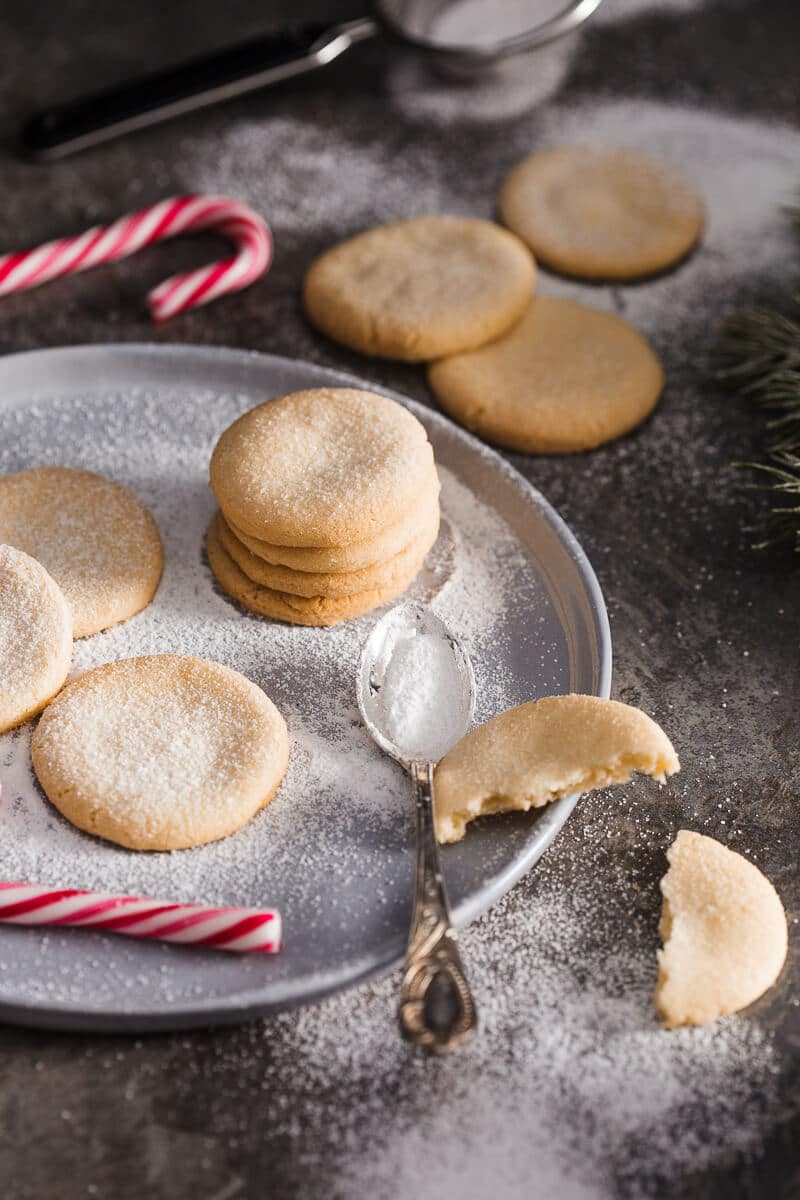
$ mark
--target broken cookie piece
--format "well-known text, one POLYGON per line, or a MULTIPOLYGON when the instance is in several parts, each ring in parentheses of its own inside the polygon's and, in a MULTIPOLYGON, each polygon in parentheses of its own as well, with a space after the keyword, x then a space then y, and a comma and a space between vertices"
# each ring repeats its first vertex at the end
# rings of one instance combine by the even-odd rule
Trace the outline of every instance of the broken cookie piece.
POLYGON ((595 696, 571 694, 544 698, 509 709, 467 734, 441 761, 435 774, 435 816, 437 837, 440 842, 461 841, 468 821, 491 813, 540 807, 562 796, 629 781, 634 772, 642 772, 660 781, 679 770, 678 758, 668 737, 652 719, 637 708, 595 696))
POLYGON ((661 883, 663 902, 660 933, 664 946, 658 953, 659 976, 654 1001, 667 1027, 703 1024, 746 1007, 763 994, 779 976, 787 953, 787 924, 784 909, 775 888, 753 863, 711 838, 688 830, 680 830, 667 853, 669 868, 661 883))

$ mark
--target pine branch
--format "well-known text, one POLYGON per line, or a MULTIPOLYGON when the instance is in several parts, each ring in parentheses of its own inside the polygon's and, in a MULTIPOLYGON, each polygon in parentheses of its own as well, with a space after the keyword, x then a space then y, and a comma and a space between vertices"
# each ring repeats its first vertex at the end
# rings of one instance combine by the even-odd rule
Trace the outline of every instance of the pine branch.
MULTIPOLYGON (((772 415, 767 425, 771 451, 791 450, 800 446, 800 322, 775 310, 761 308, 745 311, 730 318, 723 326, 719 349, 719 367, 716 373, 718 379, 772 415)), ((800 318, 800 299, 795 302, 800 318)))
POLYGON ((754 548, 761 549, 780 544, 790 544, 796 552, 800 553, 800 456, 786 452, 773 454, 773 461, 765 463, 737 463, 732 465, 766 476, 769 482, 759 484, 755 482, 745 486, 752 490, 770 493, 774 501, 785 497, 789 499, 797 497, 797 503, 782 504, 773 501, 766 518, 758 525, 747 527, 748 532, 763 532, 765 537, 754 544, 754 548))
MULTIPOLYGON (((800 553, 800 296, 794 299, 795 315, 786 315, 775 309, 755 308, 734 315, 723 324, 718 351, 716 377, 732 390, 745 397, 767 413, 767 461, 760 463, 739 463, 734 465, 760 474, 763 482, 747 485, 772 496, 772 503, 762 522, 751 530, 763 534, 756 548, 789 543, 800 553)), ((800 207, 788 209, 790 219, 800 233, 800 207)))

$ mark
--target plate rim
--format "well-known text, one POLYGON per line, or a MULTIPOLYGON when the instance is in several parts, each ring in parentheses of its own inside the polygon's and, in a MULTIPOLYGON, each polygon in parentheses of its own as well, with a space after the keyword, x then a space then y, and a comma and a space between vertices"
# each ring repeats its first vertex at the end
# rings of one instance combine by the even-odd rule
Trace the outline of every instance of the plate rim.
MULTIPOLYGON (((400 403, 415 413, 447 428, 499 471, 539 512, 571 556, 586 593, 597 646, 597 679, 595 695, 610 696, 613 661, 611 634, 607 608, 594 568, 574 533, 551 503, 498 449, 478 439, 439 410, 378 383, 374 383, 352 373, 308 360, 235 347, 202 344, 134 341, 130 342, 87 343, 33 349, 0 355, 0 383, 9 369, 24 371, 27 364, 53 359, 62 364, 65 358, 80 362, 93 356, 108 358, 128 354, 167 359, 213 360, 216 365, 306 368, 327 375, 341 386, 367 387, 400 403)), ((107 1008, 87 1010, 79 1004, 38 1002, 21 1004, 0 999, 0 1020, 17 1025, 87 1033, 145 1033, 236 1023, 316 1002, 336 992, 355 988, 402 965, 402 955, 388 952, 357 963, 347 979, 317 975, 309 988, 308 979, 283 982, 280 997, 264 1001, 262 988, 180 1002, 173 1010, 107 1008)), ((498 874, 452 910, 455 928, 464 928, 506 894, 536 862, 555 839, 576 805, 580 795, 572 794, 551 805, 537 822, 538 836, 498 874)), ((13 410, 14 404, 0 395, 0 412, 13 410)))

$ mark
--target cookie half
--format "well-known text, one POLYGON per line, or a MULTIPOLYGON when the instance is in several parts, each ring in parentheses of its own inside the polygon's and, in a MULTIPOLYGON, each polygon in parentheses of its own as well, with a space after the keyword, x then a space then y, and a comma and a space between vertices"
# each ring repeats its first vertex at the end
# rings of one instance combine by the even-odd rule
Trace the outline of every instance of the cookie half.
POLYGON ((664 378, 660 362, 644 337, 626 321, 610 313, 563 299, 535 298, 523 319, 504 337, 479 350, 442 360, 429 366, 429 383, 444 409, 461 424, 501 446, 529 453, 570 453, 591 449, 631 431, 653 411, 661 392, 664 378))
POLYGON ((652 157, 629 150, 568 146, 538 152, 521 161, 506 177, 499 194, 499 212, 504 223, 527 243, 541 263, 564 274, 586 279, 631 280, 660 272, 683 258, 700 238, 705 218, 705 206, 699 195, 673 170, 652 157))
POLYGON ((787 955, 787 917, 775 888, 753 863, 711 838, 688 830, 680 830, 668 851, 669 870, 661 882, 663 905, 660 932, 664 946, 658 953, 659 975, 655 1002, 667 1026, 699 1025, 749 1006, 777 980, 787 955))
POLYGON ((331 248, 313 263, 304 280, 304 306, 311 322, 333 339, 365 354, 409 361, 423 361, 477 347, 507 331, 525 311, 533 290, 536 271, 531 254, 518 238, 488 221, 450 216, 428 216, 381 225, 331 248))
POLYGON ((287 768, 289 749, 285 720, 262 690, 239 673, 223 665, 194 657, 159 655, 117 661, 90 671, 66 687, 42 716, 31 743, 33 767, 51 803, 79 829, 135 850, 174 850, 196 846, 225 837, 241 827, 274 796, 287 768))
POLYGON ((72 615, 63 593, 42 565, 18 549, 0 544, 0 733, 21 723, 41 710, 63 685, 69 670, 72 653, 72 615))

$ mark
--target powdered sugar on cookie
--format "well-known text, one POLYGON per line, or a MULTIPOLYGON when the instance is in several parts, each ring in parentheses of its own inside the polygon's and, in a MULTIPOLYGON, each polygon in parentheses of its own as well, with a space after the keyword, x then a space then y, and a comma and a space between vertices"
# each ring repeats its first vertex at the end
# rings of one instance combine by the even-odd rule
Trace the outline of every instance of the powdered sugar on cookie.
POLYGON ((39 724, 32 739, 31 752, 35 772, 55 807, 80 828, 133 849, 177 849, 199 845, 231 834, 271 799, 285 772, 289 748, 284 720, 262 691, 241 675, 215 662, 171 654, 120 660, 89 672, 67 687, 39 724))
POLYGON ((37 467, 0 477, 0 539, 25 551, 42 563, 61 588, 73 613, 74 636, 81 637, 99 632, 138 613, 150 601, 158 585, 163 564, 159 532, 149 512, 137 497, 110 479, 86 471, 62 467, 37 467))
POLYGON ((0 543, 0 731, 10 728, 38 712, 62 685, 68 673, 72 651, 72 616, 68 605, 58 586, 40 564, 18 549, 0 543))

